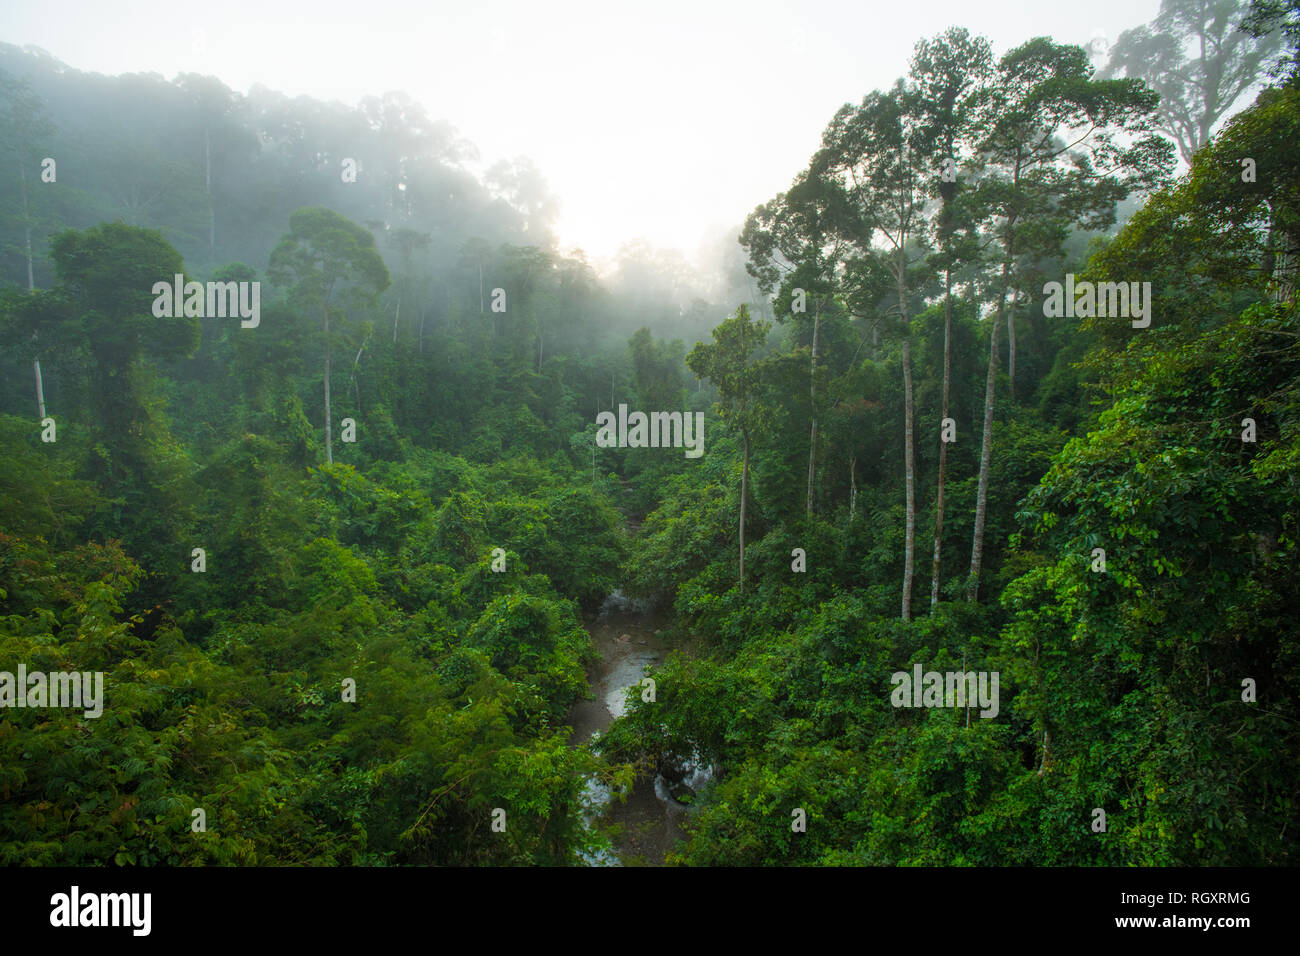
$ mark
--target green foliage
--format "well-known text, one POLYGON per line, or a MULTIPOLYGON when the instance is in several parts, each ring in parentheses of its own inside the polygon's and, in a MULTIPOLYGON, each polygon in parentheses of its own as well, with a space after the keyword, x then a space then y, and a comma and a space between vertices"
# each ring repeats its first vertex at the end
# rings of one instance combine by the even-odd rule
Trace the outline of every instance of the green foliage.
MULTIPOLYGON (((680 301, 673 262, 634 245, 608 283, 551 240, 552 198, 527 164, 497 167, 481 183, 458 166, 460 147, 400 94, 365 101, 356 111, 236 94, 201 76, 132 81, 181 135, 170 153, 128 120, 84 191, 22 205, 24 181, 0 176, 0 269, 22 286, 0 291, 0 668, 104 674, 103 716, 63 707, 7 708, 0 724, 0 862, 9 865, 576 865, 606 845, 583 790, 707 767, 669 862, 697 865, 1292 865, 1297 828, 1297 581, 1300 354, 1294 293, 1299 208, 1296 86, 1269 89, 1193 156, 1188 176, 1151 194, 1117 235, 1107 235, 1123 196, 1158 186, 1171 149, 1150 134, 1156 95, 1135 79, 1098 80, 1083 49, 1037 37, 994 62, 986 41, 956 29, 919 45, 909 81, 839 112, 809 169, 748 219, 740 239, 766 303, 680 301), (626 712, 592 746, 571 744, 568 720, 596 657, 583 620, 619 587, 655 606, 676 649, 654 672, 656 700, 629 693, 626 712), (1046 323, 1031 293, 1089 246, 1085 279, 1152 282, 1154 323, 1136 330, 1123 317, 1046 323), (1010 317, 1023 349, 1015 384, 996 377, 982 603, 963 599, 967 544, 973 536, 989 323, 1010 317), (259 327, 153 314, 152 286, 184 272, 186 259, 221 281, 270 280, 259 327), (595 446, 594 416, 621 403, 647 410, 707 410, 705 456, 595 446), (898 620, 898 586, 912 517, 927 567, 944 389, 958 434, 947 455, 940 600, 898 620), (893 706, 894 671, 997 672, 1000 710, 893 706), (345 132, 369 174, 341 199, 332 144, 345 132), (913 503, 898 438, 909 401, 916 412, 913 503), (42 442, 32 390, 36 360, 58 441, 42 442), (963 168, 949 190, 929 173, 950 156, 963 168), (1069 154, 1061 137, 1070 127, 1095 133, 1069 154), (150 178, 155 200, 117 202, 150 178), (484 307, 496 287, 509 289, 505 313, 484 307), (96 223, 111 200, 130 222, 96 223)), ((86 86, 35 61, 32 88, 0 76, 4 149, 18 162, 79 141, 86 86), (60 108, 44 122, 39 91, 60 108)), ((1263 20, 1287 22, 1285 5, 1260 3, 1263 20)), ((0 63, 31 58, 0 44, 0 63)))

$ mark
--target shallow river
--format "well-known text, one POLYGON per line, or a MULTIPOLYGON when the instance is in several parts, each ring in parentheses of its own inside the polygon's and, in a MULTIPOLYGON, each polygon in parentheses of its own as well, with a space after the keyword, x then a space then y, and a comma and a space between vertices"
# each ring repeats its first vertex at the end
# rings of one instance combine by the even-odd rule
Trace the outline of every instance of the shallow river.
MULTIPOLYGON (((639 683, 648 668, 661 662, 672 648, 654 632, 667 621, 663 616, 640 610, 616 592, 606 602, 599 616, 585 625, 601 658, 587 673, 595 699, 578 702, 568 714, 574 730, 569 743, 577 745, 606 730, 614 718, 623 714, 626 689, 639 683)), ((625 803, 613 798, 607 802, 603 821, 621 826, 621 832, 614 841, 617 858, 592 861, 598 865, 662 865, 665 856, 682 836, 680 821, 687 809, 668 795, 662 781, 638 780, 625 803)))

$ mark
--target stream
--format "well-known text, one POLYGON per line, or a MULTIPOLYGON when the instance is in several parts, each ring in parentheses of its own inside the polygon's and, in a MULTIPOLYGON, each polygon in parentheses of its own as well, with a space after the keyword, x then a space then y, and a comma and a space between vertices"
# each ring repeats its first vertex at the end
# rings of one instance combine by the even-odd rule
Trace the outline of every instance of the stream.
MULTIPOLYGON (((665 615, 645 610, 616 591, 605 600, 598 617, 584 624, 599 654, 599 661, 591 666, 587 676, 595 699, 577 701, 568 715, 573 731, 569 744, 577 746, 604 732, 625 710, 624 698, 628 688, 639 683, 647 670, 663 661, 672 647, 656 631, 666 623, 665 615)), ((611 796, 606 788, 593 780, 587 789, 593 805, 592 818, 622 828, 614 840, 614 854, 587 861, 594 865, 662 865, 665 857, 683 836, 680 822, 688 808, 673 798, 663 778, 657 775, 653 781, 638 778, 625 802, 611 796)), ((696 770, 694 783, 701 785, 708 772, 696 770)))

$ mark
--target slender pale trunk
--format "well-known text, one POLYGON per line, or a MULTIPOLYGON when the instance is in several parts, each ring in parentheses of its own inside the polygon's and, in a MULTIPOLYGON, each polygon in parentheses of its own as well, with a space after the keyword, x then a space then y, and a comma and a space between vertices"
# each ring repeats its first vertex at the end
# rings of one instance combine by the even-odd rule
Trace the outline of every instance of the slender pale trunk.
POLYGON ((354 361, 354 365, 352 371, 352 381, 357 412, 361 413, 361 405, 359 397, 359 379, 358 374, 359 361, 368 342, 368 336, 359 349, 354 361))
POLYGON ((742 428, 743 442, 743 453, 742 476, 739 516, 739 574, 740 588, 743 593, 745 572, 745 530, 750 450, 750 443, 747 428, 742 428))
POLYGON ((393 331, 393 342, 395 345, 397 341, 398 327, 400 317, 400 313, 402 302, 402 289, 399 287, 398 295, 395 312, 395 317, 393 331))
POLYGON ((25 167, 20 157, 19 164, 24 227, 25 252, 27 272, 28 292, 34 291, 34 282, 33 253, 31 237, 31 222, 26 183, 25 167))
MULTIPOLYGON (((1009 342, 1008 368, 1009 386, 1009 396, 1014 402, 1015 396, 1016 349, 1016 341, 1014 320, 1015 316, 1014 293, 1012 301, 1006 312, 1006 318, 1009 342)), ((1004 300, 1008 289, 1007 279, 1008 275, 1004 274, 1002 294, 1004 300)), ((1015 180, 1018 185, 1019 173, 1018 166, 1015 173, 1015 180)), ((1002 301, 1000 300, 998 309, 1002 309, 1002 301)))
MULTIPOLYGON (((1006 307, 1006 298, 1010 280, 1011 267, 1014 260, 1015 213, 1009 215, 1006 227, 1007 237, 1002 265, 1000 290, 996 316, 992 324, 988 373, 986 381, 984 428, 982 442, 970 570, 967 585, 967 600, 977 600, 982 560, 984 527, 986 519, 988 484, 991 461, 992 431, 994 415, 995 384, 998 358, 997 336, 1006 307)), ((1018 191, 1021 168, 1021 157, 1017 155, 1012 177, 1013 190, 1018 191)))
POLYGON ((807 484, 806 515, 811 518, 814 508, 814 494, 816 447, 818 431, 816 381, 821 303, 819 299, 815 314, 812 342, 810 377, 811 418, 810 433, 810 447, 807 484))
POLYGON ((906 304, 905 264, 903 245, 900 240, 899 257, 898 288, 903 337, 902 342, 902 358, 904 381, 905 425, 905 469, 906 505, 905 559, 901 613, 902 620, 910 620, 915 554, 915 463, 914 440, 914 409, 909 325, 906 304))
MULTIPOLYGON (((35 292, 34 279, 33 254, 31 236, 30 216, 26 186, 25 169, 20 159, 19 164, 24 225, 25 251, 27 274, 27 290, 29 294, 35 292)), ((34 358, 34 369, 39 417, 43 420, 46 416, 46 410, 43 392, 43 384, 39 358, 34 358)))
POLYGON ((938 604, 941 575, 941 557, 943 528, 945 513, 945 495, 947 442, 942 440, 943 423, 949 416, 951 315, 951 263, 945 268, 944 349, 944 361, 942 387, 941 436, 938 470, 935 531, 932 572, 931 603, 932 612, 938 604))
POLYGON ((1012 307, 1008 309, 1006 317, 1009 340, 1009 363, 1008 368, 1010 397, 1013 401, 1015 397, 1016 338, 1014 321, 1015 315, 1014 300, 1013 296, 1012 307))
POLYGON ((850 466, 850 478, 851 482, 850 495, 850 525, 855 515, 857 493, 855 472, 856 464, 856 457, 851 457, 850 466))
POLYGON ((973 601, 977 599, 982 561, 983 537, 986 517, 988 484, 991 461, 992 430, 994 414, 995 384, 998 360, 998 334, 1003 316, 1010 269, 1011 257, 1009 253, 1002 263, 1002 281, 997 313, 992 323, 989 362, 986 383, 984 422, 976 505, 971 562, 967 588, 967 599, 973 601))
POLYGON ((30 222, 24 224, 25 242, 25 252, 27 269, 28 291, 34 291, 34 281, 33 258, 30 222))
POLYGON ((204 132, 205 136, 205 187, 209 201, 210 214, 209 231, 209 263, 215 263, 215 205, 212 194, 211 183, 210 134, 210 130, 205 126, 204 132))
POLYGON ((324 330, 324 388, 325 422, 327 463, 332 464, 332 435, 330 363, 329 314, 328 304, 333 285, 332 280, 324 297, 322 306, 324 330))
POLYGON ((34 368, 36 392, 38 405, 39 418, 43 420, 46 416, 46 409, 43 391, 43 386, 42 377, 39 359, 34 359, 33 364, 34 368))
POLYGON ((329 407, 329 307, 325 307, 325 461, 334 464, 334 423, 330 420, 329 407))

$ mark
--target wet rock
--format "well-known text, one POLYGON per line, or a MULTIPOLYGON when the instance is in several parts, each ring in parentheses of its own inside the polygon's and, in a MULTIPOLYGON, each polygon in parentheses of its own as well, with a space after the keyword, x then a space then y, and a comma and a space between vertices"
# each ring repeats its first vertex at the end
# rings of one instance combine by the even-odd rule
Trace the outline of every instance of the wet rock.
POLYGON ((687 761, 677 754, 669 752, 660 755, 656 763, 656 773, 664 778, 666 784, 671 787, 680 783, 687 777, 690 769, 687 761))
POLYGON ((684 804, 689 804, 694 801, 696 794, 695 790, 688 784, 684 782, 680 782, 669 785, 668 790, 671 797, 678 802, 684 804))

